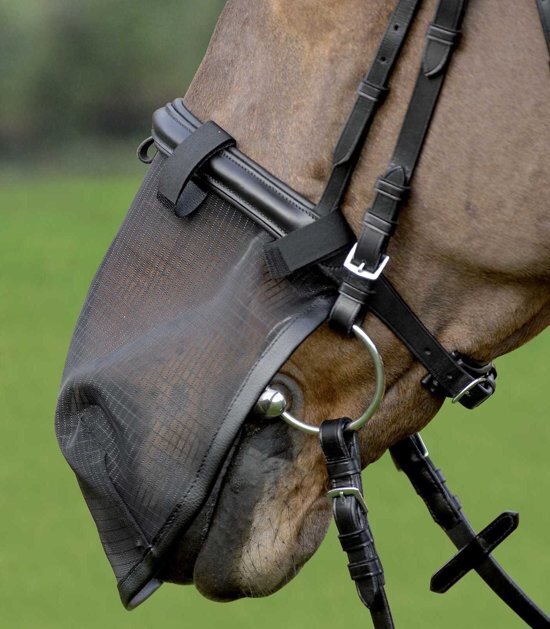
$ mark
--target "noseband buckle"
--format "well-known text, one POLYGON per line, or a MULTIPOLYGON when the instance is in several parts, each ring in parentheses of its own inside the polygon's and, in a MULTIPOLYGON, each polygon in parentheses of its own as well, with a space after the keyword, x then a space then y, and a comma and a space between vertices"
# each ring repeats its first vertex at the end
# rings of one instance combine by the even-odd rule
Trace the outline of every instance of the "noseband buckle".
POLYGON ((492 362, 483 365, 465 357, 457 351, 453 351, 450 355, 457 367, 463 374, 464 370, 472 378, 457 394, 454 390, 452 394, 447 390, 429 373, 422 379, 422 383, 432 394, 450 397, 453 403, 459 403, 467 409, 474 409, 480 405, 493 395, 496 389, 497 370, 492 362))
POLYGON ((373 281, 379 278, 390 259, 388 255, 383 255, 376 269, 372 271, 365 269, 365 262, 361 262, 360 264, 355 264, 353 261, 357 248, 357 244, 356 242, 350 251, 344 263, 344 267, 349 271, 355 275, 362 278, 373 281))
POLYGON ((495 390, 494 376, 490 375, 481 377, 474 380, 466 386, 454 397, 451 399, 453 404, 460 402, 469 408, 475 408, 491 397, 495 390), (463 398, 467 398, 467 401, 462 402, 463 398))
POLYGON ((460 366, 472 375, 475 379, 469 383, 457 394, 452 399, 453 404, 459 402, 468 409, 474 409, 492 396, 496 389, 497 370, 492 362, 483 365, 466 358, 456 351, 451 354, 457 361, 460 366))

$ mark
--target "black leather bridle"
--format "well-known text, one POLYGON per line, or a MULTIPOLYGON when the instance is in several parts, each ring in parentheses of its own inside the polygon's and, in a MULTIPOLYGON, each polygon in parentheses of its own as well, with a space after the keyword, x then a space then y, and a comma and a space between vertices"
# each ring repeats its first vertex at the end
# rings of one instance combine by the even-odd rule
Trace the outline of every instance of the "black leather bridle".
MULTIPOLYGON (((409 193, 414 173, 458 39, 468 0, 440 0, 433 20, 428 29, 422 63, 394 151, 386 172, 377 180, 373 205, 364 215, 362 230, 356 242, 349 251, 354 236, 339 209, 378 108, 387 93, 390 76, 422 0, 399 0, 368 73, 359 85, 358 96, 335 149, 332 170, 316 211, 319 218, 267 244, 264 256, 272 277, 284 277, 314 263, 339 284, 339 293, 330 315, 330 326, 348 336, 370 311, 383 321, 428 371, 421 383, 433 394, 448 397, 471 410, 487 400, 495 391, 496 370, 492 364, 482 365, 456 352, 447 351, 417 317, 382 273, 388 261, 387 246, 397 226, 399 213, 409 193)), ((474 569, 496 594, 531 627, 550 627, 550 618, 533 603, 492 557, 492 550, 518 527, 518 514, 505 511, 478 534, 469 524, 456 497, 447 488, 443 476, 433 464, 419 435, 414 435, 389 448, 395 463, 407 476, 435 519, 459 551, 431 580, 431 590, 443 593, 469 571, 474 569)), ((342 547, 348 555, 350 576, 355 581, 361 601, 369 608, 376 629, 394 627, 384 589, 384 577, 367 519, 367 509, 362 495, 360 459, 356 432, 349 429, 350 419, 344 418, 321 423, 319 437, 327 465, 333 509, 342 547)), ((217 153, 235 144, 232 137, 211 121, 193 132, 193 141, 182 141, 160 176, 159 193, 183 217, 200 205, 206 193, 191 181, 194 172, 217 153)), ((550 52, 550 0, 536 0, 546 39, 550 52)))

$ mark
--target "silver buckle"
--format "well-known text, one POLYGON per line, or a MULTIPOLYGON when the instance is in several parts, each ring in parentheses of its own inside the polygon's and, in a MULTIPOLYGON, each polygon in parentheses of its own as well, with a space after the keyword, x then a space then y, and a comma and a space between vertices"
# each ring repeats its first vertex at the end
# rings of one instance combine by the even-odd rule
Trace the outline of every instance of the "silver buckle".
POLYGON ((365 261, 358 265, 354 264, 353 261, 357 247, 357 243, 356 242, 350 251, 344 263, 345 268, 354 274, 362 278, 370 280, 374 280, 378 279, 390 259, 388 255, 383 256, 377 268, 372 272, 365 269, 365 261))
POLYGON ((484 376, 474 380, 464 387, 464 389, 459 392, 453 399, 452 397, 452 403, 454 404, 460 401, 464 396, 469 395, 470 391, 480 384, 485 383, 489 380, 484 376))
POLYGON ((327 492, 326 496, 329 500, 333 500, 340 497, 349 496, 353 496, 357 501, 363 510, 366 515, 368 513, 368 509, 365 501, 363 496, 361 492, 358 488, 351 486, 346 487, 341 487, 332 489, 327 492))

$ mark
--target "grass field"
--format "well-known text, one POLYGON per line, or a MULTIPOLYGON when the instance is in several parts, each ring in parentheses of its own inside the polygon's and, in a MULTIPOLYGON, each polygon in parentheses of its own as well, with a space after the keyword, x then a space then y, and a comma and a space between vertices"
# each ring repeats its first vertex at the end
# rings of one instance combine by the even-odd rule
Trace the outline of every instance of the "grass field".
MULTIPOLYGON (((221 605, 208 602, 192 589, 166 585, 145 605, 130 614, 121 607, 112 574, 74 479, 56 445, 53 426, 55 397, 70 335, 91 278, 130 201, 139 181, 131 177, 124 179, 65 179, 4 181, 0 189, 0 388, 2 433, 0 459, 0 627, 32 629, 187 627, 240 629, 369 627, 369 621, 355 595, 332 529, 321 549, 294 581, 271 598, 221 605)), ((550 417, 548 401, 550 337, 547 333, 512 355, 499 360, 499 394, 474 413, 447 406, 424 434, 435 461, 443 467, 453 489, 460 496, 475 526, 482 527, 503 509, 518 509, 522 519, 519 530, 495 554, 542 607, 550 608, 550 544, 549 473, 550 417)), ((387 455, 364 478, 373 527, 386 570, 387 587, 397 625, 405 629, 469 627, 510 629, 523 626, 474 575, 469 575, 444 597, 428 593, 429 575, 453 554, 450 545, 436 528, 404 477, 396 473, 387 455)))

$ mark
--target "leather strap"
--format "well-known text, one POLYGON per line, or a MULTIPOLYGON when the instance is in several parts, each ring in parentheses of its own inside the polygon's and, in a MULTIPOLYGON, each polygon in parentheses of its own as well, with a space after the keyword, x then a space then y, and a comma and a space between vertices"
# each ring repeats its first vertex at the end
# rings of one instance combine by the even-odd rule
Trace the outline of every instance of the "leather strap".
POLYGON ((432 592, 445 593, 464 576, 471 570, 476 568, 491 554, 493 550, 513 532, 515 531, 519 523, 519 517, 518 513, 508 511, 501 514, 478 534, 473 537, 448 563, 431 577, 430 588, 432 592))
POLYGON ((346 222, 339 210, 353 172, 356 166, 377 111, 388 92, 388 82, 420 4, 422 0, 399 0, 389 22, 368 73, 359 84, 356 101, 344 127, 333 153, 333 167, 316 211, 324 225, 320 228, 312 224, 267 244, 265 249, 266 261, 271 274, 276 278, 285 276, 312 263, 321 261, 349 245, 355 239, 349 227, 343 227, 346 222), (331 232, 324 228, 330 224, 322 219, 336 213, 338 218, 328 219, 338 226, 331 232), (322 238, 314 240, 319 229, 323 232, 322 238))
POLYGON ((325 215, 339 208, 348 185, 350 177, 355 168, 376 113, 389 91, 388 83, 414 18, 421 3, 420 0, 400 0, 390 18, 387 27, 370 68, 358 87, 356 101, 334 150, 333 157, 333 167, 317 209, 319 215, 325 215))
POLYGON ((346 430, 351 420, 344 418, 336 420, 325 421, 321 424, 319 433, 321 446, 325 458, 330 484, 330 489, 327 495, 332 501, 333 514, 339 533, 339 539, 343 550, 347 553, 349 561, 348 567, 351 578, 355 581, 358 594, 362 602, 370 611, 375 629, 392 629, 394 625, 384 589, 384 578, 382 566, 376 551, 367 516, 367 509, 362 493, 361 464, 356 431, 346 430))
POLYGON ((471 363, 464 357, 455 352, 451 353, 444 348, 414 313, 387 279, 382 276, 372 287, 369 300, 369 308, 379 319, 387 325, 417 359, 429 372, 431 377, 424 378, 422 382, 433 395, 444 395, 453 399, 469 409, 475 408, 493 394, 496 388, 496 370, 492 364, 482 365, 471 363))
POLYGON ((212 121, 208 121, 200 126, 177 146, 172 154, 166 161, 162 169, 159 180, 158 195, 172 205, 180 216, 185 216, 198 207, 197 202, 202 203, 205 195, 200 195, 198 186, 193 184, 190 196, 186 196, 185 200, 189 202, 196 201, 190 205, 184 204, 177 205, 182 192, 190 182, 191 178, 196 171, 218 152, 235 144, 234 138, 212 121))
POLYGON ((390 452, 398 468, 406 474, 414 488, 426 505, 433 519, 444 531, 460 552, 441 570, 432 578, 431 587, 432 591, 445 592, 470 569, 474 569, 493 591, 528 625, 536 629, 549 629, 550 619, 525 593, 511 578, 491 555, 492 550, 517 527, 518 519, 517 514, 506 512, 497 518, 477 536, 462 510, 461 504, 448 488, 444 476, 431 460, 422 440, 418 434, 403 440, 391 447, 390 452))
MULTIPOLYGON (((361 232, 351 264, 373 274, 379 266, 396 227, 399 212, 409 193, 409 188, 438 100, 452 53, 458 42, 467 0, 440 0, 432 23, 428 29, 421 67, 394 151, 386 173, 377 180, 375 197, 371 208, 366 212, 361 232)), ((364 306, 369 298, 368 281, 347 270, 340 289, 340 294, 331 315, 335 325, 347 331, 364 315, 364 306)))
POLYGON ((542 27, 549 53, 550 55, 550 0, 536 0, 539 14, 541 21, 542 27))

